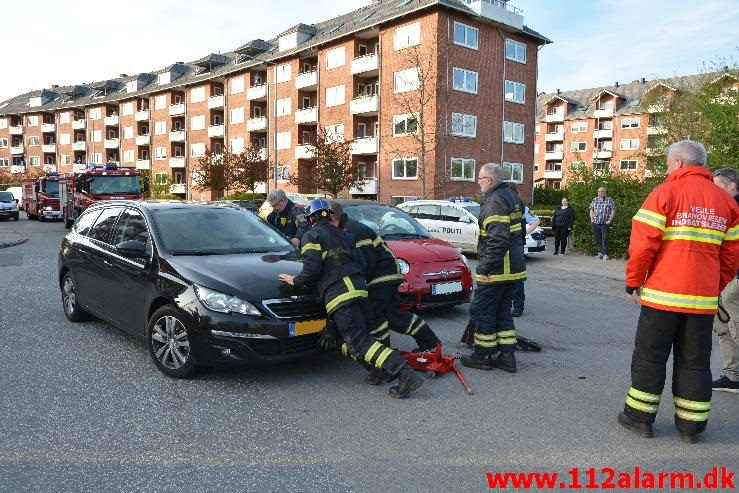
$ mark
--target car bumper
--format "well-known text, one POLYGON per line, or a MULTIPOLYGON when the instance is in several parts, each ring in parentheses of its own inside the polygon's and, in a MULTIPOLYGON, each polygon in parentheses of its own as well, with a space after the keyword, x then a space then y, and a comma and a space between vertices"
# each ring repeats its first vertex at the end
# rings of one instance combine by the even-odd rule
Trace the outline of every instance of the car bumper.
POLYGON ((425 309, 452 306, 472 301, 473 284, 470 270, 461 262, 451 262, 442 264, 417 264, 413 265, 410 272, 404 276, 404 281, 398 288, 402 309, 425 309), (461 289, 456 291, 442 294, 436 294, 432 292, 432 285, 438 285, 451 284, 456 283, 461 284, 461 289))
POLYGON ((0 219, 12 219, 17 220, 19 217, 19 212, 17 211, 0 211, 0 219))
POLYGON ((55 211, 43 210, 38 213, 45 219, 61 219, 62 215, 61 211, 55 211))

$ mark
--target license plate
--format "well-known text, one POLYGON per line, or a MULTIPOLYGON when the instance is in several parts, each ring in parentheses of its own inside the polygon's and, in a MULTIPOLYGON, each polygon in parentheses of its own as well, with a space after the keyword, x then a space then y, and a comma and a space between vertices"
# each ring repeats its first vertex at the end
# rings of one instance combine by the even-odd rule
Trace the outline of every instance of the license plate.
POLYGON ((439 284, 435 284, 431 286, 431 294, 434 295, 447 294, 461 292, 462 290, 462 284, 460 280, 456 282, 439 284))
POLYGON ((10 213, 4 212, 0 212, 0 216, 10 216, 10 213))
POLYGON ((318 320, 305 321, 297 322, 291 322, 289 325, 289 333, 290 337, 310 334, 315 333, 322 331, 325 327, 326 323, 326 319, 320 319, 318 320))

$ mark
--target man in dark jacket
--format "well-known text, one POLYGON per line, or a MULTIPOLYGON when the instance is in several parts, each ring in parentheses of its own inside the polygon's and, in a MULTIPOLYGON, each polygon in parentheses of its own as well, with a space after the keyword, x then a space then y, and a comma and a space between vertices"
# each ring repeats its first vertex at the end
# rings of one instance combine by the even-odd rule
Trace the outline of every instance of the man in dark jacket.
POLYGON ((285 193, 282 189, 277 189, 269 193, 267 200, 268 200, 273 210, 267 217, 267 222, 276 228, 296 246, 300 246, 300 240, 302 236, 309 227, 305 219, 304 210, 302 206, 297 205, 292 201, 288 199, 285 193))
POLYGON ((391 380, 398 378, 398 385, 391 387, 388 393, 397 398, 405 398, 422 385, 423 381, 406 363, 404 358, 395 351, 372 338, 366 327, 361 304, 367 297, 367 286, 356 256, 355 240, 348 234, 330 223, 332 211, 327 199, 314 199, 309 203, 306 217, 312 226, 301 238, 302 272, 296 276, 280 274, 280 280, 300 288, 314 288, 325 304, 328 315, 346 344, 350 355, 372 367, 384 370, 391 380))
POLYGON ((511 310, 513 281, 526 280, 525 261, 521 245, 523 232, 521 202, 504 181, 502 168, 498 164, 489 163, 482 166, 478 174, 478 182, 485 197, 479 214, 480 236, 478 242, 478 265, 476 271, 477 289, 470 308, 470 314, 476 325, 474 336, 474 353, 461 359, 462 364, 469 367, 488 370, 498 368, 512 373, 516 372, 515 350, 517 341, 511 310), (491 357, 499 351, 500 355, 494 361, 491 357))

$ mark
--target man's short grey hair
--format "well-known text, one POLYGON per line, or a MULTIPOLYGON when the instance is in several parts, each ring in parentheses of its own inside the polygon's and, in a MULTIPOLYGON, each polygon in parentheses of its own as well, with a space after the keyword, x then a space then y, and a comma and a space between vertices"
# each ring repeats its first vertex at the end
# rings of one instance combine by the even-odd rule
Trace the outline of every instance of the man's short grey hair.
POLYGON ((268 194, 267 200, 270 202, 274 202, 283 200, 287 200, 287 197, 283 189, 275 189, 268 194))
POLYGON ((498 182, 504 182, 504 176, 502 168, 499 164, 490 162, 483 165, 480 170, 487 176, 498 182))
POLYGON ((667 147, 664 154, 669 158, 678 158, 684 161, 685 165, 701 166, 705 167, 707 160, 707 152, 704 146, 699 142, 691 140, 681 140, 667 147))

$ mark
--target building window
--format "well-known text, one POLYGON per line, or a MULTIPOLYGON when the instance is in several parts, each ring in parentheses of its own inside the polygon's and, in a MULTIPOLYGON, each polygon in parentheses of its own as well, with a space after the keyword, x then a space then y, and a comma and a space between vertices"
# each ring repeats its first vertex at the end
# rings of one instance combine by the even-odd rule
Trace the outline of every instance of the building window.
POLYGON ((475 181, 476 162, 474 159, 456 158, 451 158, 451 177, 453 180, 468 181, 475 181))
POLYGON ((290 179, 290 165, 284 165, 282 166, 278 166, 277 169, 276 173, 277 177, 278 180, 285 181, 290 179))
POLYGON ((157 110, 165 109, 167 105, 166 96, 167 95, 158 95, 160 96, 155 96, 154 101, 154 109, 157 110))
POLYGON ((479 29, 457 22, 454 22, 454 44, 477 50, 478 48, 479 29))
POLYGON ((331 107, 341 105, 345 103, 345 86, 343 85, 326 88, 326 107, 331 107))
POLYGON ((521 163, 504 162, 502 168, 503 170, 504 180, 511 182, 518 183, 523 183, 523 164, 521 163))
POLYGON ((229 148, 231 153, 237 154, 241 154, 244 150, 244 139, 242 138, 233 138, 235 139, 230 139, 229 144, 229 148))
POLYGON ((558 172, 562 170, 562 164, 561 162, 553 161, 548 161, 545 166, 545 170, 549 172, 558 172))
POLYGON ((505 100, 518 103, 525 103, 525 84, 507 80, 505 82, 505 100))
POLYGON ((504 137, 504 142, 509 143, 524 144, 524 124, 520 123, 510 122, 504 121, 503 129, 504 137))
POLYGON ((158 121, 156 122, 155 123, 155 135, 165 135, 167 132, 167 122, 165 121, 158 121))
POLYGON ((587 146, 586 142, 572 142, 571 145, 571 152, 582 152, 586 151, 587 146))
POLYGON ((64 165, 70 165, 72 162, 71 155, 67 155, 63 154, 62 156, 61 154, 61 164, 64 165))
POLYGON ((639 140, 638 138, 636 139, 621 139, 620 145, 620 149, 623 150, 634 150, 639 148, 639 140))
POLYGON ((516 41, 512 39, 506 39, 505 49, 506 57, 507 59, 515 61, 522 63, 526 63, 526 44, 516 41))
POLYGON ((621 160, 620 163, 620 170, 623 171, 635 171, 637 168, 637 160, 621 160))
POLYGON ((278 150, 283 149, 287 149, 291 147, 291 132, 278 132, 277 135, 276 144, 278 150))
POLYGON ((580 133, 587 132, 588 124, 587 122, 573 122, 571 126, 571 132, 574 133, 580 133))
POLYGON ((584 170, 586 167, 586 162, 584 161, 573 161, 570 165, 569 169, 573 172, 578 172, 584 170))
POLYGON ((399 50, 411 46, 420 44, 420 22, 417 22, 396 28, 394 32, 394 49, 399 50))
MULTIPOLYGON (((344 129, 344 124, 337 124, 333 125, 325 125, 325 137, 327 143, 342 142, 345 140, 344 129)), ((312 140, 312 136, 308 139, 312 140)))
POLYGON ((40 157, 38 156, 32 156, 30 157, 29 158, 29 165, 32 166, 40 166, 40 157))
POLYGON ((610 120, 603 120, 605 121, 600 121, 598 125, 598 130, 612 130, 613 128, 613 122, 610 120))
POLYGON ((190 95, 190 99, 191 103, 197 103, 205 101, 205 86, 201 86, 192 89, 190 95))
POLYGON ((289 81, 291 78, 291 67, 289 63, 287 63, 275 67, 276 76, 275 77, 276 82, 279 83, 289 81))
POLYGON ((453 69, 453 89, 455 90, 477 94, 478 85, 478 74, 477 72, 455 67, 453 69))
POLYGON ((418 114, 414 113, 413 114, 397 115, 393 115, 393 136, 399 136, 414 134, 418 132, 418 114))
POLYGON ((30 136, 28 139, 28 146, 39 146, 39 137, 37 136, 30 136))
MULTIPOLYGON (((61 114, 60 112, 59 120, 60 124, 68 124, 70 121, 70 112, 62 112, 61 114)), ((4 128, 2 126, 2 122, 0 120, 0 128, 4 128)))
POLYGON ((621 122, 621 128, 623 129, 634 128, 638 128, 640 125, 640 119, 638 118, 624 118, 621 122))
POLYGON ((397 72, 394 72, 394 93, 401 93, 416 90, 420 87, 420 76, 419 69, 417 67, 397 72))
POLYGON ((205 144, 203 143, 193 143, 195 144, 191 144, 191 157, 203 157, 205 154, 205 144))
POLYGON ((285 116, 290 115, 291 111, 291 98, 285 98, 283 99, 278 99, 276 103, 276 110, 277 116, 285 116))
POLYGON ((134 151, 132 150, 125 150, 123 153, 124 162, 127 163, 132 163, 134 160, 134 151))
POLYGON ((534 153, 535 155, 539 153, 539 144, 535 144, 534 147, 534 153))
POLYGON ((343 66, 345 63, 346 56, 345 47, 341 47, 337 48, 327 51, 326 56, 326 65, 327 69, 332 69, 343 66))
POLYGON ((599 100, 598 107, 599 110, 612 110, 613 108, 613 101, 611 100, 599 100))
MULTIPOLYGON (((244 122, 244 107, 239 107, 237 108, 232 108, 229 112, 229 124, 238 124, 244 122)), ((204 116, 200 117, 203 118, 203 127, 204 125, 204 116)), ((278 107, 279 109, 279 104, 278 107)))
POLYGON ((452 134, 458 136, 469 137, 476 138, 476 125, 477 117, 474 115, 470 115, 459 113, 452 113, 452 134))
POLYGON ((534 172, 538 172, 539 171, 539 167, 538 163, 534 163, 533 170, 534 172))
POLYGON ((244 91, 245 80, 243 76, 234 78, 230 82, 230 94, 238 94, 244 91))
POLYGON ((31 127, 34 126, 38 126, 39 124, 39 117, 36 115, 32 115, 27 117, 27 126, 31 127))
POLYGON ((535 125, 535 133, 536 135, 540 135, 541 132, 540 125, 536 124, 538 125, 535 125))
POLYGON ((8 146, 8 139, 6 138, 0 138, 0 148, 7 148, 8 146))
POLYGON ((167 148, 165 147, 156 147, 155 150, 155 160, 161 160, 166 159, 167 155, 167 148))
POLYGON ((93 108, 89 110, 89 118, 92 120, 99 120, 101 117, 101 108, 93 108))
POLYGON ((393 168, 393 179, 416 179, 418 170, 417 167, 418 158, 402 158, 392 160, 393 168))

